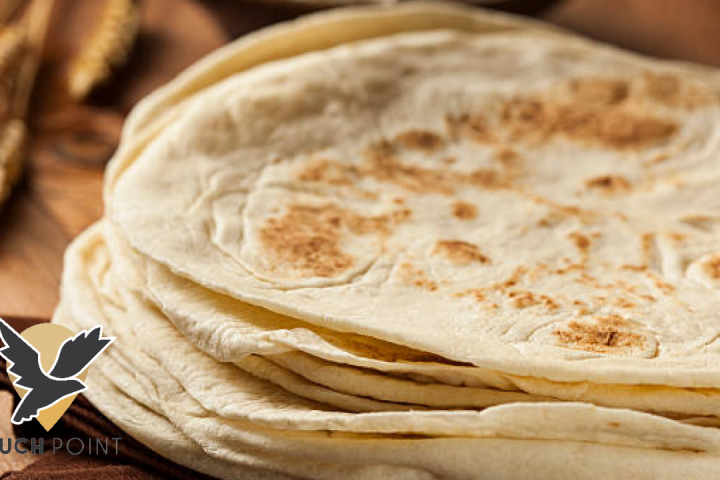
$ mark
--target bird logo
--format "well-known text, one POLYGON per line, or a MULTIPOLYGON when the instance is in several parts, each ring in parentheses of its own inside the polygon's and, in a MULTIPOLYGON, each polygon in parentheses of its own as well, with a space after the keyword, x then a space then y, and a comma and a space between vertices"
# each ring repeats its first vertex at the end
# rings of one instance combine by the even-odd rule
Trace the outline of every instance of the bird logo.
POLYGON ((36 418, 49 431, 70 405, 77 394, 86 390, 87 386, 84 381, 89 366, 113 341, 115 337, 102 337, 102 327, 100 326, 74 334, 67 328, 52 324, 39 324, 24 331, 22 335, 17 332, 6 322, 0 318, 0 339, 6 346, 0 349, 0 354, 7 362, 7 372, 10 376, 14 386, 22 398, 15 409, 11 419, 12 423, 18 425, 36 418))

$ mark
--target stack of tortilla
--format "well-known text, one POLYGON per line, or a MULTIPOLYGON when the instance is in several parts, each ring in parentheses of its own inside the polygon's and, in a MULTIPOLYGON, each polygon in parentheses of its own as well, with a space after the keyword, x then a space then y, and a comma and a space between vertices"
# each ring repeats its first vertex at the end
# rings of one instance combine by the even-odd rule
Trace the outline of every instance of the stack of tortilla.
POLYGON ((409 3, 398 6, 348 8, 315 15, 254 33, 214 53, 139 104, 127 122, 120 147, 105 175, 106 217, 77 239, 68 251, 56 321, 76 331, 100 325, 118 340, 91 368, 87 396, 109 418, 155 451, 188 467, 223 478, 414 479, 482 479, 713 478, 720 473, 720 78, 717 70, 649 59, 584 40, 538 23, 449 4, 409 3))

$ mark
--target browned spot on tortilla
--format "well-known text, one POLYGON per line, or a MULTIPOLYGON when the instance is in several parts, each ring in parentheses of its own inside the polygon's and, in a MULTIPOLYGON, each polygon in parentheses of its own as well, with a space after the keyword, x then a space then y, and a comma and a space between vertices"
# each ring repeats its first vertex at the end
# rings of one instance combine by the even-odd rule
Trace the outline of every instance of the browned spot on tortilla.
POLYGON ((506 176, 501 174, 495 170, 484 168, 480 168, 471 172, 467 175, 460 175, 456 177, 457 180, 463 182, 472 184, 476 186, 490 189, 501 188, 506 188, 510 186, 509 181, 506 176))
POLYGON ((444 240, 436 242, 432 252, 434 254, 440 254, 444 256, 454 263, 460 265, 464 265, 472 263, 490 264, 490 259, 482 253, 477 245, 459 240, 444 240))
POLYGON ((651 271, 647 271, 646 274, 652 282, 654 286, 664 294, 669 295, 676 291, 676 287, 669 283, 664 281, 658 276, 651 271))
POLYGON ((632 301, 626 298, 619 298, 613 303, 620 308, 629 309, 635 308, 637 306, 632 301))
POLYGON ((329 184, 343 186, 351 185, 354 180, 358 178, 359 171, 357 167, 344 165, 325 158, 322 158, 311 161, 308 165, 304 165, 302 170, 297 175, 298 180, 303 181, 329 184))
POLYGON ((674 242, 679 243, 683 243, 686 239, 686 235, 682 233, 674 232, 666 232, 664 235, 668 238, 674 242))
POLYGON ((687 215, 680 219, 684 223, 693 228, 706 233, 711 233, 720 232, 720 217, 716 216, 698 215, 687 215))
POLYGON ((616 314, 611 316, 596 318, 594 324, 588 324, 575 321, 569 322, 563 329, 557 329, 553 332, 561 346, 568 348, 598 353, 620 353, 624 350, 645 346, 645 338, 641 335, 630 331, 627 322, 616 314))
POLYGON ((516 167, 520 159, 520 154, 516 150, 509 148, 505 147, 501 147, 496 150, 495 154, 495 158, 503 164, 507 168, 512 168, 516 167))
POLYGON ((261 243, 273 254, 276 265, 289 265, 302 274, 320 277, 333 277, 351 268, 355 261, 353 256, 342 250, 341 241, 344 234, 348 231, 356 235, 387 234, 392 226, 409 218, 409 211, 403 210, 375 217, 366 217, 330 204, 319 206, 295 204, 288 207, 282 216, 269 219, 260 232, 261 243))
POLYGON ((591 240, 586 236, 578 232, 574 232, 569 234, 568 236, 573 242, 575 246, 580 252, 583 255, 587 255, 589 251, 591 244, 591 240))
POLYGON ((626 81, 621 80, 602 78, 579 78, 570 82, 570 87, 575 99, 579 102, 587 104, 615 105, 624 101, 629 96, 629 86, 626 81))
POLYGON ((503 104, 500 119, 500 128, 511 141, 546 141, 552 137, 560 135, 569 139, 616 149, 632 149, 653 146, 671 137, 677 130, 677 125, 672 121, 655 116, 631 101, 627 85, 620 81, 590 78, 571 81, 569 93, 559 98, 550 91, 511 98, 503 104))
POLYGON ((646 72, 643 77, 643 86, 649 98, 658 103, 666 106, 679 108, 692 109, 717 103, 717 98, 712 91, 704 89, 698 86, 683 81, 676 75, 668 73, 658 73, 646 72))
POLYGON ((453 190, 448 171, 429 168, 403 163, 398 157, 395 149, 389 142, 380 142, 367 148, 365 154, 366 161, 363 167, 363 173, 378 180, 393 183, 412 191, 420 193, 437 193, 450 194, 453 190))
POLYGON ((409 130, 398 135, 394 140, 402 147, 430 152, 440 149, 444 145, 444 141, 442 137, 434 132, 422 130, 409 130))
POLYGON ((702 266, 704 270, 711 279, 720 280, 720 254, 716 254, 705 261, 702 266))
POLYGON ((623 177, 618 175, 602 175, 604 176, 595 177, 586 181, 586 186, 590 189, 596 189, 608 193, 615 193, 628 190, 632 187, 629 181, 623 177))
POLYGON ((537 223, 538 227, 549 228, 554 227, 560 224, 564 221, 566 217, 556 212, 551 212, 540 219, 537 223))
POLYGON ((455 217, 461 220, 470 220, 475 218, 478 212, 477 208, 474 204, 467 202, 462 201, 458 201, 453 204, 453 210, 452 212, 455 217))
POLYGON ((617 149, 643 148, 657 144, 673 135, 678 128, 673 122, 630 110, 625 110, 612 106, 566 105, 535 99, 517 99, 506 104, 502 119, 503 123, 511 138, 518 141, 534 137, 540 141, 556 135, 563 135, 575 141, 583 141, 617 149))
POLYGON ((542 305, 551 310, 559 309, 559 306, 555 300, 548 296, 543 294, 538 294, 528 291, 512 291, 507 293, 507 295, 512 301, 513 307, 520 309, 528 308, 533 306, 542 305))
POLYGON ((648 270, 648 266, 644 265, 642 265, 622 264, 621 269, 630 271, 639 272, 643 272, 648 270))
POLYGON ((438 284, 429 278, 425 272, 418 268, 407 262, 405 262, 400 265, 399 270, 400 276, 403 281, 407 283, 426 290, 435 291, 438 289, 438 284))
POLYGON ((457 159, 458 158, 449 156, 450 157, 444 157, 441 161, 441 163, 448 166, 457 163, 457 159))
POLYGON ((483 302, 486 300, 487 296, 485 289, 480 288, 476 289, 472 289, 462 292, 456 295, 461 297, 463 296, 470 295, 478 302, 483 302))
POLYGON ((482 115, 478 114, 471 115, 466 113, 458 115, 446 115, 445 119, 448 130, 450 134, 453 138, 466 137, 481 143, 487 144, 496 141, 496 137, 491 131, 486 120, 482 115))
POLYGON ((392 183, 417 193, 438 193, 447 195, 452 194, 457 186, 463 184, 486 188, 502 188, 510 186, 508 176, 487 168, 480 168, 468 173, 452 171, 445 168, 433 168, 406 163, 401 160, 396 149, 391 143, 384 141, 369 146, 365 152, 365 162, 360 169, 361 173, 381 181, 392 183))

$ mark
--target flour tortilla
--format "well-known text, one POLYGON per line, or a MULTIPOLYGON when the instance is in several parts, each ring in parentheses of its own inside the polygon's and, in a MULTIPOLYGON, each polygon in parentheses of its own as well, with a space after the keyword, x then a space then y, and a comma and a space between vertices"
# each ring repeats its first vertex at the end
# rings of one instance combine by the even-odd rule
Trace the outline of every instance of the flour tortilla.
POLYGON ((471 7, 447 2, 413 2, 388 8, 357 6, 312 14, 250 33, 208 55, 186 70, 170 83, 158 89, 144 99, 132 110, 123 127, 123 141, 109 166, 106 178, 108 187, 112 187, 116 178, 134 161, 137 153, 125 147, 138 136, 156 134, 183 111, 197 93, 228 77, 265 63, 292 57, 304 53, 323 50, 354 41, 406 32, 451 28, 479 33, 527 29, 550 34, 560 31, 555 27, 529 18, 512 16, 497 12, 481 12, 471 7))
MULTIPOLYGON (((145 293, 189 340, 214 358, 226 362, 239 362, 249 354, 266 355, 272 362, 274 356, 299 351, 336 364, 334 374, 320 377, 322 371, 293 362, 295 372, 313 382, 344 393, 369 396, 381 400, 444 407, 478 407, 514 401, 535 401, 543 398, 585 402, 603 406, 628 408, 670 415, 687 415, 716 416, 720 410, 720 391, 711 388, 697 389, 651 385, 597 384, 589 382, 555 382, 542 378, 508 375, 479 368, 418 361, 423 355, 369 338, 338 334, 221 296, 171 274, 164 268, 134 252, 118 234, 117 229, 106 221, 103 228, 118 273, 126 287, 145 293), (353 368, 344 369, 344 364, 384 372, 410 372, 410 377, 427 384, 418 387, 413 383, 393 378, 367 374, 364 381, 352 386, 353 368), (450 395, 442 384, 477 387, 473 392, 469 389, 450 395), (382 360, 382 354, 398 357, 392 361, 382 360), (504 391, 487 390, 487 386, 504 391)), ((284 368, 293 369, 288 362, 283 362, 284 368)))
POLYGON ((236 363, 250 354, 269 355, 297 350, 331 361, 387 372, 403 374, 457 386, 492 387, 505 390, 518 390, 504 375, 480 368, 442 363, 444 359, 398 345, 354 334, 343 334, 242 302, 214 292, 171 273, 160 264, 140 255, 132 249, 112 222, 104 220, 102 224, 104 237, 112 259, 112 267, 124 286, 156 304, 189 341, 219 361, 236 363))
MULTIPOLYGON (((475 36, 449 32, 404 35, 347 46, 260 67, 203 92, 201 108, 194 108, 164 131, 119 180, 111 197, 110 211, 135 248, 179 273, 239 299, 341 331, 356 332, 502 372, 565 381, 711 387, 718 385, 717 357, 718 297, 708 277, 685 277, 682 265, 705 265, 717 247, 716 235, 691 225, 694 218, 715 218, 718 210, 711 156, 718 138, 712 127, 717 118, 716 88, 689 73, 679 85, 709 103, 688 109, 659 104, 644 91, 647 71, 676 76, 678 69, 588 44, 518 33, 475 36), (454 112, 517 94, 530 77, 518 73, 531 69, 537 92, 554 91, 562 100, 575 79, 603 75, 610 68, 623 73, 608 80, 629 82, 634 110, 648 115, 652 135, 674 128, 672 135, 631 150, 606 147, 596 137, 581 145, 560 139, 539 143, 542 148, 518 149, 520 155, 535 155, 525 188, 534 185, 534 193, 519 195, 502 188, 460 188, 446 200, 444 194, 407 192, 422 185, 383 185, 382 200, 370 202, 330 184, 315 191, 292 176, 324 158, 350 169, 367 146, 411 129, 442 132, 442 115, 421 116, 440 104, 454 112), (280 259, 262 239, 278 231, 281 220, 312 211, 337 216, 334 205, 346 213, 343 223, 360 221, 360 230, 403 213, 394 200, 403 196, 416 218, 393 223, 382 254, 375 233, 350 234, 343 229, 341 245, 328 251, 337 257, 324 266, 341 266, 341 272, 308 274, 302 260, 280 259), (458 266, 433 251, 450 237, 482 248, 491 265, 475 268, 458 266), (631 184, 645 185, 624 195, 575 194, 584 181, 601 178, 610 171, 621 174, 631 184), (516 294, 531 294, 560 307, 551 310, 538 301, 529 308, 490 286, 507 281, 521 267, 541 277, 521 279, 516 294), (554 273, 583 262, 582 252, 568 253, 575 243, 586 244, 593 241, 586 272, 597 284, 569 283, 567 275, 537 273, 542 265, 554 273), (460 199, 484 207, 474 223, 447 220, 441 232, 432 228, 460 199), (652 163, 650 176, 639 166, 665 153, 685 149, 667 162, 652 163), (328 83, 328 65, 339 76, 345 71, 361 72, 344 82, 328 83), (606 346, 607 328, 620 328, 620 339, 606 346), (477 301, 473 292, 491 289, 489 304, 477 301), (326 128, 328 115, 344 119, 341 128, 326 128), (550 217, 561 220, 549 229, 532 226, 550 217), (400 116, 418 118, 413 125, 401 125, 400 116), (682 187, 675 182, 679 168, 685 168, 682 187), (645 238, 650 238, 650 258, 644 259, 645 238), (574 214, 577 201, 588 216, 574 214), (623 214, 606 214, 614 204, 623 214), (528 228, 536 235, 517 236, 528 228), (442 85, 433 80, 444 71, 442 85), (411 72, 398 81, 398 71, 411 72)), ((457 172, 480 166, 494 171, 492 150, 467 139, 449 147, 458 156, 457 172)), ((376 181, 365 177, 352 184, 372 193, 376 181)), ((418 167, 421 154, 401 151, 404 160, 418 167)), ((441 162, 444 152, 424 161, 441 162)))
MULTIPOLYGON (((227 456, 232 458, 222 458, 219 452, 203 450, 202 446, 187 436, 165 416, 147 378, 143 374, 127 370, 115 362, 108 360, 93 365, 86 383, 90 386, 84 395, 107 416, 112 416, 114 423, 152 450, 179 464, 200 472, 226 479, 256 479, 268 480, 298 478, 336 479, 340 478, 368 480, 391 474, 392 478, 409 479, 423 479, 434 477, 410 468, 395 468, 387 466, 349 466, 307 461, 296 459, 292 460, 258 452, 256 448, 236 442, 227 456), (141 384, 149 390, 138 389, 141 384)), ((81 328, 72 321, 73 316, 60 305, 52 320, 78 332, 81 328)))
MULTIPOLYGON (((233 419, 221 417, 197 403, 196 394, 188 395, 184 389, 194 368, 203 368, 179 339, 175 340, 176 331, 150 310, 140 316, 132 309, 123 312, 123 306, 92 293, 96 286, 77 283, 83 277, 110 271, 100 262, 95 263, 91 231, 78 239, 67 253, 67 269, 63 281, 63 302, 67 302, 74 329, 85 328, 100 321, 108 333, 118 335, 117 344, 98 362, 101 369, 119 358, 156 397, 150 404, 158 403, 168 417, 211 455, 245 458, 249 444, 267 453, 314 461, 391 464, 429 471, 443 478, 471 478, 487 466, 499 478, 528 478, 529 472, 519 472, 510 464, 503 465, 507 455, 526 449, 564 458, 590 452, 606 452, 623 456, 625 472, 647 479, 641 467, 652 473, 673 472, 679 468, 708 473, 717 469, 720 458, 713 455, 651 450, 655 447, 718 452, 720 448, 720 437, 714 429, 688 426, 678 422, 630 411, 600 408, 581 404, 518 404, 493 408, 468 416, 461 412, 438 412, 434 415, 418 412, 391 414, 349 414, 300 408, 308 402, 277 391, 266 390, 264 395, 246 404, 247 415, 233 419), (420 425, 435 416, 434 427, 447 434, 446 423, 437 421, 440 417, 472 419, 472 428, 466 433, 482 438, 414 439, 371 433, 392 424, 392 416, 411 418, 420 425), (368 433, 345 434, 340 431, 329 437, 321 431, 304 430, 323 417, 327 428, 367 422, 368 433), (642 458, 663 462, 665 470, 647 466, 642 458), (329 422, 330 416, 356 418, 357 422, 329 422), (278 411, 274 419, 264 416, 265 404, 278 411), (161 372, 168 367, 180 367, 180 375, 161 372), (119 319, 104 316, 112 312, 121 313, 119 319), (284 428, 282 432, 269 427, 268 422, 284 428), (478 455, 484 451, 493 451, 493 455, 478 455), (504 447, 498 452, 485 448, 504 447), (175 356, 169 364, 163 363, 175 356)), ((594 478, 597 473, 611 472, 617 465, 601 461, 604 466, 590 471, 572 461, 564 468, 552 458, 532 461, 545 465, 540 471, 550 470, 551 466, 563 474, 575 473, 581 478, 594 478)), ((219 365, 203 373, 204 377, 214 376, 221 386, 227 385, 219 365)), ((105 378, 117 378, 113 368, 108 367, 105 378)), ((113 406, 100 409, 113 418, 113 406)), ((233 401, 222 392, 224 402, 233 401)), ((390 427, 393 432, 403 431, 395 426, 390 427)), ((255 388, 248 382, 249 394, 255 388)))
POLYGON ((628 433, 617 435, 614 425, 600 425, 600 419, 607 415, 626 417, 622 424, 646 435, 644 421, 656 423, 651 442, 663 437, 663 428, 678 428, 672 439, 663 441, 681 442, 694 435, 700 435, 709 445, 716 441, 720 450, 720 431, 691 427, 655 416, 626 410, 600 408, 578 403, 520 403, 489 408, 481 412, 465 411, 432 411, 355 414, 340 412, 286 393, 274 386, 244 374, 232 365, 215 361, 187 342, 158 311, 131 296, 115 296, 114 287, 104 288, 109 279, 108 257, 102 246, 102 237, 96 228, 85 233, 68 249, 62 287, 63 302, 67 305, 76 323, 85 329, 94 321, 103 320, 107 334, 117 336, 119 342, 125 342, 122 355, 134 362, 133 367, 140 372, 144 368, 142 357, 149 356, 173 377, 207 409, 229 419, 247 420, 267 427, 304 430, 328 429, 349 432, 467 436, 487 436, 489 431, 496 432, 504 431, 506 435, 521 435, 525 438, 575 434, 592 436, 610 428, 607 434, 618 442, 633 441, 619 438, 628 433), (541 423, 552 421, 553 415, 578 410, 589 415, 573 426, 569 415, 561 428, 556 427, 553 432, 544 431, 541 423), (514 421, 541 411, 543 419, 536 425, 518 430, 511 427, 514 421), (587 428, 595 414, 599 415, 597 429, 587 428))
MULTIPOLYGON (((493 452, 493 455, 476 456, 474 462, 475 473, 466 471, 462 476, 457 471, 451 476, 446 475, 441 478, 506 479, 536 479, 538 474, 549 479, 564 479, 569 477, 581 479, 613 478, 621 474, 626 478, 670 478, 680 474, 714 472, 714 460, 702 455, 668 451, 644 450, 574 442, 509 440, 503 439, 475 439, 472 446, 479 452, 493 452)), ((114 386, 109 380, 118 378, 118 369, 105 370, 105 360, 94 366, 88 379, 90 389, 87 394, 91 401, 129 432, 128 424, 151 425, 158 427, 133 432, 134 437, 144 442, 153 441, 163 444, 182 438, 182 433, 167 420, 144 409, 138 409, 132 400, 127 398, 123 390, 114 386)), ((183 450, 159 448, 155 450, 183 465, 221 478, 232 479, 254 478, 241 463, 234 460, 242 450, 235 444, 231 450, 215 450, 206 454, 177 454, 183 450)), ((332 468, 328 463, 315 470, 316 478, 361 478, 367 480, 378 478, 420 479, 441 477, 416 470, 396 468, 392 470, 386 466, 367 468, 359 473, 352 471, 361 469, 356 466, 332 468)))

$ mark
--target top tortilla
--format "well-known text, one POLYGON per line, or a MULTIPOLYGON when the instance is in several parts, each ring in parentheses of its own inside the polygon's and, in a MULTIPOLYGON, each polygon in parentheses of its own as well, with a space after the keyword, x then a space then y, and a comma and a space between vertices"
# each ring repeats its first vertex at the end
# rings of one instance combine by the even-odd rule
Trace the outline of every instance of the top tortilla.
POLYGON ((649 60, 573 39, 520 31, 477 34, 446 30, 384 36, 265 65, 226 79, 198 94, 192 105, 165 127, 114 180, 110 212, 134 248, 183 276, 244 301, 340 331, 360 333, 503 372, 566 381, 663 384, 679 386, 717 386, 720 312, 720 198, 715 191, 720 172, 717 161, 718 75, 649 60))

